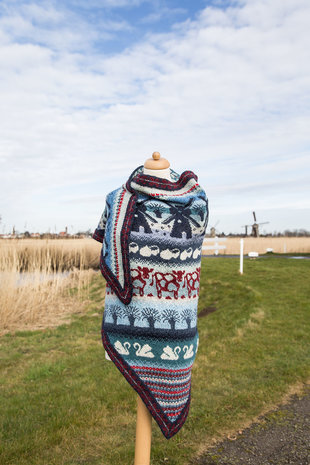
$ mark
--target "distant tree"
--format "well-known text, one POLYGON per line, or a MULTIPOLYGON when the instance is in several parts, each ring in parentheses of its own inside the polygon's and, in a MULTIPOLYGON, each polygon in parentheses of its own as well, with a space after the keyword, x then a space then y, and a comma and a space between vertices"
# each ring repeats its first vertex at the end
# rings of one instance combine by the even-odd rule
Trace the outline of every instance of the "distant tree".
POLYGON ((137 318, 139 318, 140 314, 140 312, 138 308, 134 306, 128 306, 122 309, 124 310, 122 311, 123 315, 127 317, 129 321, 130 325, 130 326, 134 326, 134 323, 137 318))
POLYGON ((29 231, 25 231, 24 233, 24 237, 27 238, 31 237, 30 236, 30 232, 29 231))
POLYGON ((163 321, 167 321, 172 329, 174 330, 175 328, 175 324, 180 321, 180 318, 176 310, 169 308, 171 309, 165 309, 163 313, 163 321))
POLYGON ((83 231, 79 231, 74 235, 77 236, 91 236, 92 234, 92 230, 90 229, 83 231))
POLYGON ((148 322, 150 328, 153 329, 156 321, 160 321, 161 317, 160 319, 159 311, 154 308, 147 307, 142 310, 142 320, 146 319, 148 322))

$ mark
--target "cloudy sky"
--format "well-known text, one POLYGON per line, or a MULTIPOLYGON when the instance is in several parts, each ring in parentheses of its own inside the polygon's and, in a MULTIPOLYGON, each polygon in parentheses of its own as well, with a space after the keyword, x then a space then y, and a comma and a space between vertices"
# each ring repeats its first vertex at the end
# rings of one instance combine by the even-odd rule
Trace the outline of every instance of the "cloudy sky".
POLYGON ((196 173, 209 198, 210 212, 209 226, 216 224, 220 232, 243 232, 242 225, 251 223, 254 209, 259 222, 270 221, 261 230, 268 232, 299 228, 310 229, 310 32, 310 0, 61 0, 41 1, 1 0, 0 7, 0 196, 1 233, 10 231, 13 226, 20 231, 59 231, 68 226, 69 233, 96 227, 103 209, 106 194, 124 183, 132 171, 156 150, 169 160, 173 169, 180 173, 188 168, 196 173))

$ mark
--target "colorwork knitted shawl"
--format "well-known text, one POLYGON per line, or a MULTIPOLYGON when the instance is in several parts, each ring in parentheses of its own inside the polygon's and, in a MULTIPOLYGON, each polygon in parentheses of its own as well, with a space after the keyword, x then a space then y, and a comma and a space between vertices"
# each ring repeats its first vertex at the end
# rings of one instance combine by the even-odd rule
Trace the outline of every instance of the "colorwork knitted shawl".
POLYGON ((191 370, 198 347, 197 312, 202 244, 208 221, 208 201, 204 191, 197 182, 197 177, 192 171, 186 171, 179 175, 170 168, 171 181, 143 174, 143 165, 133 171, 126 184, 107 195, 105 209, 92 238, 102 242, 100 269, 107 283, 102 328, 102 341, 108 355, 133 388, 137 391, 167 439, 177 433, 186 420, 190 406, 191 370))

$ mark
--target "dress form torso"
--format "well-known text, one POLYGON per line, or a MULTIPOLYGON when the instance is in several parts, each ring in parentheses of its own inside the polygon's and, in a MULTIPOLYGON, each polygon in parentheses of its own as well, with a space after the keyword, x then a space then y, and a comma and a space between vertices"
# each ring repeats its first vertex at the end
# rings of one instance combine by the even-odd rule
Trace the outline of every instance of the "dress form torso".
POLYGON ((149 175, 165 179, 171 181, 170 170, 170 168, 160 169, 149 169, 144 167, 143 171, 145 175, 149 175))

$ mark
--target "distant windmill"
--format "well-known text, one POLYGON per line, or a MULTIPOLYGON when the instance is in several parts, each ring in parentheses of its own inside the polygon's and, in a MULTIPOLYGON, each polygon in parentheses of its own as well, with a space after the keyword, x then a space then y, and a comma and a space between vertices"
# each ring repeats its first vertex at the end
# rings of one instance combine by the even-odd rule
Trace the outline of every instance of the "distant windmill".
POLYGON ((247 228, 250 227, 252 228, 251 235, 255 237, 259 237, 259 225, 265 224, 269 224, 269 222, 265 222, 257 223, 256 216, 255 212, 253 210, 254 223, 251 225, 244 225, 241 227, 245 227, 245 236, 247 236, 247 228))
POLYGON ((220 220, 218 220, 215 225, 210 228, 210 233, 211 237, 215 237, 216 235, 216 227, 218 224, 220 220))

